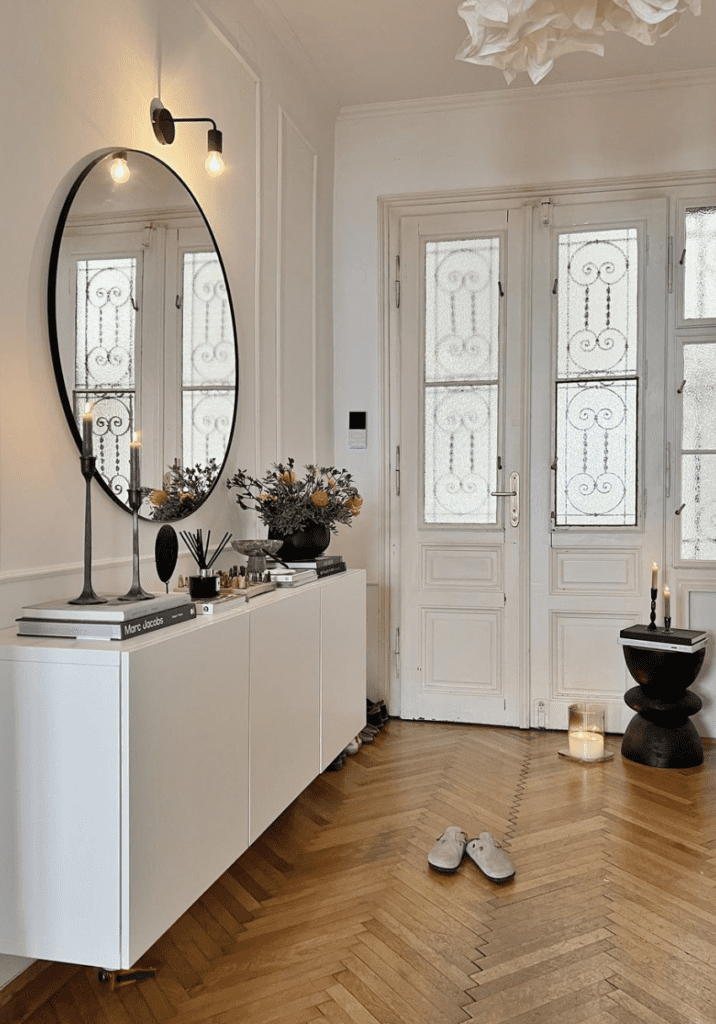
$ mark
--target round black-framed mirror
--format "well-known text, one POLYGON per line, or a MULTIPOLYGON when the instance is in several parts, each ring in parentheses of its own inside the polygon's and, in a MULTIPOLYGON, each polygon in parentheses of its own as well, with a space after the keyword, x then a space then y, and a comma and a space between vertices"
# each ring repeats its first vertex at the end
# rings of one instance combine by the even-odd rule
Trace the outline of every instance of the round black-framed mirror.
POLYGON ((235 315, 222 258, 209 222, 191 190, 170 167, 149 153, 131 150, 109 150, 90 158, 74 182, 61 211, 52 245, 48 282, 48 321, 51 351, 58 390, 70 429, 80 450, 90 433, 98 483, 119 506, 129 511, 127 496, 131 473, 130 442, 141 442, 142 519, 170 522, 187 517, 206 500, 221 476, 232 440, 238 409, 239 363, 235 315), (118 156, 126 161, 128 176, 113 177, 112 170, 118 156))

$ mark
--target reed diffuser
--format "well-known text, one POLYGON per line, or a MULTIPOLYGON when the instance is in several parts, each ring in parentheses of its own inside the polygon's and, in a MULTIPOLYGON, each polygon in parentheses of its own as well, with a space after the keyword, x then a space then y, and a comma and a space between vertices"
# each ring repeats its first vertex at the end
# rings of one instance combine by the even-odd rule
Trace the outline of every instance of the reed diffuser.
POLYGON ((210 529, 204 542, 202 530, 198 529, 194 534, 183 530, 180 535, 195 561, 200 574, 189 577, 189 590, 191 598, 200 600, 218 596, 220 589, 220 575, 211 572, 212 567, 218 557, 222 552, 231 538, 231 533, 226 533, 210 558, 209 549, 211 533, 210 529))

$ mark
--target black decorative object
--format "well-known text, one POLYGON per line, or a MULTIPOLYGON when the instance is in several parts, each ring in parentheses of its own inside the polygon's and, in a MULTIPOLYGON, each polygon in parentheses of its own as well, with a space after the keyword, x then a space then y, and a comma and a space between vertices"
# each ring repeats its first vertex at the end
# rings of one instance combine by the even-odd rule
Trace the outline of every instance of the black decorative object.
POLYGON ((283 543, 277 554, 278 558, 287 561, 313 560, 324 552, 330 544, 331 535, 329 527, 322 524, 313 523, 287 536, 280 536, 272 530, 269 530, 269 539, 281 539, 283 543))
POLYGON ((702 701, 698 695, 688 692, 688 688, 696 679, 703 664, 707 640, 705 632, 677 629, 663 629, 650 625, 636 625, 621 631, 619 640, 629 672, 639 685, 628 690, 624 698, 626 704, 636 712, 625 732, 622 743, 622 756, 637 763, 658 768, 689 768, 699 766, 703 761, 702 742, 690 718, 702 708, 702 701))
POLYGON ((94 475, 96 461, 94 456, 82 454, 80 458, 81 471, 85 481, 85 516, 84 539, 84 584, 82 592, 79 596, 68 603, 79 605, 92 605, 106 603, 107 599, 99 596, 94 591, 91 580, 92 543, 91 506, 91 482, 94 475))
POLYGON ((650 591, 651 597, 650 624, 647 628, 650 630, 656 630, 657 628, 655 620, 656 618, 656 602, 658 590, 652 587, 650 591))
POLYGON ((158 577, 164 583, 168 594, 168 583, 175 569, 178 558, 178 541, 177 534, 172 526, 165 524, 160 529, 155 540, 155 560, 158 577))
POLYGON ((142 496, 141 489, 130 487, 128 491, 128 502, 133 518, 133 574, 132 585, 127 593, 119 597, 118 600, 125 601, 137 601, 154 599, 154 595, 146 591, 141 587, 139 570, 140 566, 138 528, 138 510, 142 502, 142 496))

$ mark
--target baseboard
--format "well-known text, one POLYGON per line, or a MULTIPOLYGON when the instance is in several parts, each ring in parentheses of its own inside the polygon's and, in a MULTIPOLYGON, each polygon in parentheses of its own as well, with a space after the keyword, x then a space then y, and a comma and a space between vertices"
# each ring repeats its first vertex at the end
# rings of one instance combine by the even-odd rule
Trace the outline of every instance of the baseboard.
POLYGON ((69 980, 83 968, 78 965, 39 960, 33 963, 6 986, 0 990, 0 1018, 4 1024, 23 1024, 39 1007, 45 1003, 69 980))

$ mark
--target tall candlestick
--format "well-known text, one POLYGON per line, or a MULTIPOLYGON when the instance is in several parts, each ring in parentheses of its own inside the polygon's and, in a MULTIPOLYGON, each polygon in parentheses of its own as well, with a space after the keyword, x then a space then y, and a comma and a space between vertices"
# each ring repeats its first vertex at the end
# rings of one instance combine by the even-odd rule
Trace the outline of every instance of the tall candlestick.
POLYGON ((668 587, 664 587, 663 596, 664 594, 664 613, 665 619, 670 619, 670 591, 668 587))
POLYGON ((656 590, 658 586, 658 566, 654 561, 652 564, 652 576, 651 589, 656 590))
POLYGON ((139 439, 139 432, 135 431, 133 440, 129 443, 130 455, 130 479, 129 486, 130 490, 140 490, 140 459, 141 443, 139 439))
POLYGON ((84 458, 93 457, 93 431, 94 427, 93 408, 93 404, 87 401, 82 417, 82 454, 84 458))

